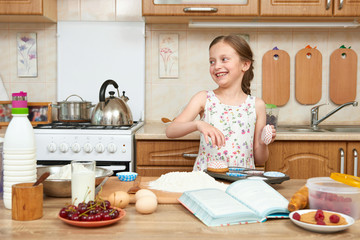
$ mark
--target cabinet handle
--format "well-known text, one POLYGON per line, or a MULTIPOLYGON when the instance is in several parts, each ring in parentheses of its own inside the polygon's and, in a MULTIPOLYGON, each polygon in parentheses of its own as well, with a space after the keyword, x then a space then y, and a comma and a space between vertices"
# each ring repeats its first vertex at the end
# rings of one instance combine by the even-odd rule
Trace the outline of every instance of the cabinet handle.
POLYGON ((217 12, 218 10, 217 8, 209 7, 187 7, 182 10, 185 12, 217 12))
POLYGON ((341 148, 339 149, 340 153, 340 173, 344 173, 344 171, 345 157, 344 150, 341 148))
POLYGON ((184 158, 195 158, 199 155, 197 154, 195 154, 183 153, 182 156, 184 158))
POLYGON ((343 7, 343 2, 345 1, 341 0, 339 2, 339 6, 338 8, 340 11, 343 7))
POLYGON ((326 6, 326 10, 329 10, 331 5, 331 0, 327 0, 326 6))
POLYGON ((357 176, 358 168, 358 154, 356 149, 353 149, 354 165, 354 176, 357 176))

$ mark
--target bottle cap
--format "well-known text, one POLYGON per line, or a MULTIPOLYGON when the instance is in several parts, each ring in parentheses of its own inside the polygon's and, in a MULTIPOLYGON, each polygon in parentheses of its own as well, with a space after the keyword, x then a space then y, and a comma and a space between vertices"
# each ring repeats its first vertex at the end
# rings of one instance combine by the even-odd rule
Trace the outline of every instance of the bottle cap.
POLYGON ((17 108, 27 108, 27 93, 22 91, 18 92, 20 93, 12 93, 12 109, 17 108))
POLYGON ((352 175, 337 173, 331 173, 330 178, 337 181, 348 185, 353 187, 357 187, 360 188, 360 178, 352 175))
POLYGON ((29 112, 28 108, 12 108, 11 111, 12 114, 29 114, 29 112))

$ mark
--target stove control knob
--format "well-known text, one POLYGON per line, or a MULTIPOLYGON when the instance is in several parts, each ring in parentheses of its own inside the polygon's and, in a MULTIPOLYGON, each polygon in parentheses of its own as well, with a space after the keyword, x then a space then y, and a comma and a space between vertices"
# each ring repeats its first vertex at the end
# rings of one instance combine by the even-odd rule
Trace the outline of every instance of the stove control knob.
POLYGON ((117 150, 117 146, 113 143, 109 143, 111 144, 108 144, 107 148, 108 152, 113 153, 115 153, 117 150))
POLYGON ((125 146, 123 146, 121 150, 123 152, 121 153, 126 153, 127 150, 125 146))
POLYGON ((47 147, 48 151, 52 153, 54 153, 57 149, 57 147, 55 143, 50 143, 47 147))
POLYGON ((89 143, 85 143, 83 149, 84 147, 84 151, 87 153, 91 153, 93 149, 93 146, 89 143))
POLYGON ((80 152, 81 148, 81 147, 79 143, 74 143, 71 147, 71 148, 74 153, 76 153, 80 152))
POLYGON ((105 148, 103 144, 102 143, 98 143, 97 145, 96 143, 95 150, 95 151, 99 153, 103 153, 105 150, 105 148))
POLYGON ((66 153, 69 149, 69 147, 67 143, 61 143, 60 146, 60 150, 62 153, 66 153))

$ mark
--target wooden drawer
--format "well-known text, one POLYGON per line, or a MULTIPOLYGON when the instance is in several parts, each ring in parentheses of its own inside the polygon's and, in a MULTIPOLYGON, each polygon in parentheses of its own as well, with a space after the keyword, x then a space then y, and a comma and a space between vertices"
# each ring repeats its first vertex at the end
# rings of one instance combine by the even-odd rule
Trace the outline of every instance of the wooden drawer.
POLYGON ((137 166, 193 166, 198 152, 199 146, 199 140, 189 141, 165 140, 141 140, 136 142, 136 149, 137 157, 136 155, 137 166))

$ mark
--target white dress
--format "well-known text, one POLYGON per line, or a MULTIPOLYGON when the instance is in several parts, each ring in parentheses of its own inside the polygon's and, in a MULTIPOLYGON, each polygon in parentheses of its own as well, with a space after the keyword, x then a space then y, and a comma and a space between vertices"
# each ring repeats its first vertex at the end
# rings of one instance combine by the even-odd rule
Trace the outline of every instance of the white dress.
POLYGON ((255 168, 254 162, 253 147, 256 118, 255 101, 255 97, 248 95, 244 103, 238 106, 233 106, 222 104, 213 91, 208 91, 206 103, 202 120, 210 124, 220 130, 225 136, 225 147, 212 147, 211 140, 209 138, 209 144, 206 144, 203 134, 200 135, 200 145, 198 155, 194 165, 194 171, 199 171, 206 170, 209 162, 214 161, 223 160, 230 167, 238 167, 255 168))

